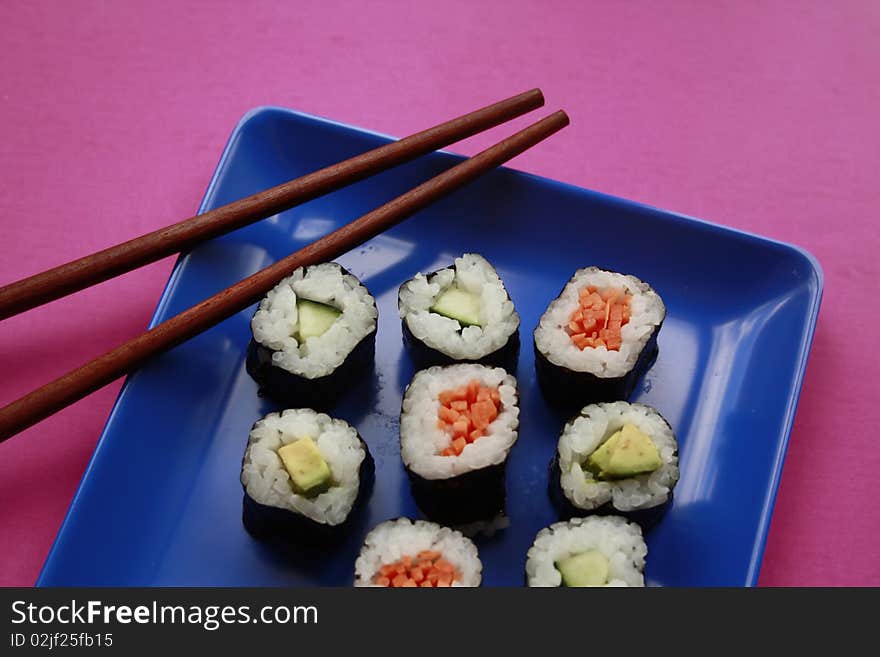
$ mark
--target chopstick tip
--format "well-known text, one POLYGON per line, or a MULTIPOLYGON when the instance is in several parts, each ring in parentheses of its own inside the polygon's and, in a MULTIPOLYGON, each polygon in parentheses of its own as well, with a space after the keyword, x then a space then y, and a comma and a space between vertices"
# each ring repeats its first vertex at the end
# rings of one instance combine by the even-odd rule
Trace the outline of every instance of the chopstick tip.
POLYGON ((570 117, 565 111, 560 109, 549 116, 554 118, 560 122, 562 126, 566 126, 570 124, 570 117))

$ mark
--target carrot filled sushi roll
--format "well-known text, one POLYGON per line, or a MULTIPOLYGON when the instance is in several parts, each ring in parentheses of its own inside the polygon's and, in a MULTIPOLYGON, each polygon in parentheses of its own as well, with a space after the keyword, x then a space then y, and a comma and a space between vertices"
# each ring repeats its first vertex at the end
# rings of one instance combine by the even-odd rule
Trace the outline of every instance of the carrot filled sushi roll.
POLYGON ((374 480, 374 463, 366 444, 354 428, 344 421, 310 409, 289 409, 279 413, 270 413, 255 424, 250 433, 243 460, 240 480, 244 489, 243 521, 249 532, 259 538, 289 540, 305 546, 342 537, 356 510, 369 495, 374 480))
POLYGON ((519 415, 516 380, 503 369, 473 364, 462 364, 443 367, 437 366, 417 372, 404 395, 400 424, 401 455, 409 477, 414 498, 421 510, 432 520, 454 525, 491 520, 505 509, 505 472, 507 457, 517 438, 519 415))
POLYGON ((378 315, 375 300, 359 280, 335 262, 299 268, 273 288, 261 302, 251 322, 253 337, 248 351, 247 370, 260 386, 260 393, 285 406, 329 409, 354 382, 370 374, 373 366, 378 315))
POLYGON ((424 368, 433 365, 446 365, 458 362, 473 362, 504 367, 510 371, 515 371, 519 348, 519 317, 501 279, 492 265, 482 256, 475 254, 465 254, 455 259, 453 265, 426 275, 420 274, 400 286, 398 297, 398 307, 403 326, 404 341, 417 367, 424 368))
POLYGON ((634 277, 593 267, 577 270, 556 299, 551 302, 534 332, 534 343, 537 379, 546 398, 553 403, 563 406, 581 406, 588 403, 626 399, 633 391, 638 380, 653 363, 657 354, 657 337, 666 314, 665 306, 659 295, 646 283, 634 277))
POLYGON ((401 518, 381 523, 366 535, 363 547, 355 564, 355 587, 425 588, 460 587, 476 587, 480 585, 482 568, 477 549, 473 542, 457 531, 431 522, 401 518))

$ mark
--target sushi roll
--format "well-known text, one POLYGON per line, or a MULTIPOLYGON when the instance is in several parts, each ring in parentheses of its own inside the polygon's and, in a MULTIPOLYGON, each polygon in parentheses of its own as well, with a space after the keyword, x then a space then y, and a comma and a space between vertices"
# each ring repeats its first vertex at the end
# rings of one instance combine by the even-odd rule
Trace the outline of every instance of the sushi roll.
POLYGON ((474 364, 460 364, 443 367, 437 366, 417 372, 404 394, 400 424, 400 445, 402 459, 409 477, 414 498, 421 510, 431 519, 447 524, 458 525, 493 519, 505 509, 505 469, 508 455, 517 438, 519 415, 516 380, 503 369, 474 364))
POLYGON ((480 585, 482 568, 477 549, 473 542, 459 532, 427 521, 400 518, 381 523, 366 535, 363 547, 355 564, 355 587, 476 587, 480 585))
POLYGON ((399 287, 398 310, 402 321, 404 340, 417 368, 461 362, 477 362, 504 367, 511 371, 515 371, 519 348, 519 316, 496 270, 485 258, 476 254, 465 254, 455 259, 453 265, 427 275, 419 274, 399 287))
POLYGON ((644 404, 621 402, 592 404, 581 410, 580 414, 566 424, 558 442, 557 452, 551 464, 550 485, 551 497, 564 517, 609 513, 624 515, 637 522, 647 529, 658 520, 671 502, 674 488, 679 478, 677 441, 669 424, 656 410, 644 404))
POLYGON ((284 406, 328 409, 357 378, 369 373, 373 365, 378 314, 375 301, 366 288, 352 275, 335 262, 299 268, 273 288, 261 302, 251 322, 253 337, 248 351, 247 370, 260 386, 260 393, 270 397, 284 406))
POLYGON ((659 295, 646 283, 634 277, 593 267, 577 270, 556 299, 550 303, 534 332, 534 344, 537 379, 546 398, 560 406, 577 407, 589 403, 626 399, 632 393, 638 380, 653 363, 657 354, 657 336, 666 314, 665 306, 659 295))
POLYGON ((526 571, 526 583, 530 587, 644 587, 644 571, 647 548, 640 527, 624 518, 615 516, 576 518, 569 521, 556 523, 540 531, 527 554, 526 571))
POLYGON ((369 495, 374 480, 374 463, 366 444, 353 427, 344 421, 309 409, 291 409, 278 413, 270 413, 255 424, 251 430, 243 460, 240 479, 244 490, 243 520, 247 529, 257 537, 291 539, 307 545, 341 537, 355 510, 369 495))

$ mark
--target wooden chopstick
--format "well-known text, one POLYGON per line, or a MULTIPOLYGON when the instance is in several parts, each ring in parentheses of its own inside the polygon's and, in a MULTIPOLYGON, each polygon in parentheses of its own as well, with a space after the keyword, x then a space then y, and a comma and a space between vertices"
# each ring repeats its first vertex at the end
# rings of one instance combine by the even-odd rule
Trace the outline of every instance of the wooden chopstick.
POLYGON ((568 125, 570 118, 562 111, 558 111, 521 131, 451 168, 391 201, 262 270, 160 324, 122 345, 0 409, 0 438, 1 442, 136 368, 148 359, 194 336, 256 302, 282 279, 301 266, 332 260, 377 235, 435 201, 517 155, 568 125))
POLYGON ((205 213, 23 279, 0 288, 0 320, 4 319, 188 248, 200 242, 236 229, 341 188, 364 178, 483 131, 542 106, 544 99, 540 89, 533 89, 349 159, 205 213))

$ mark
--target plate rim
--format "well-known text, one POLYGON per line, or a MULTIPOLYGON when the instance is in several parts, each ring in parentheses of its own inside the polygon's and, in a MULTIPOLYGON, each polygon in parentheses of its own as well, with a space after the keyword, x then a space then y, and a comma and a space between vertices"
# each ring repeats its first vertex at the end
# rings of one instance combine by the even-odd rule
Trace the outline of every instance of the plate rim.
MULTIPOLYGON (((797 354, 798 363, 785 411, 782 438, 773 457, 770 480, 760 514, 758 526, 744 585, 751 588, 757 585, 779 487, 814 336, 824 290, 824 272, 817 258, 807 249, 791 243, 727 226, 689 215, 598 191, 510 167, 499 168, 545 185, 588 196, 611 205, 656 213, 680 223, 697 225, 712 232, 758 242, 788 251, 804 261, 813 277, 806 321, 797 354)), ((266 114, 279 114, 301 118, 388 141, 395 141, 399 138, 377 131, 356 126, 299 110, 269 104, 257 106, 245 112, 235 125, 226 142, 195 214, 202 215, 213 200, 220 177, 239 138, 250 122, 266 114)), ((125 378, 106 420, 35 582, 34 587, 52 586, 44 581, 71 524, 86 482, 104 445, 111 424, 127 394, 131 377, 130 373, 125 378)), ((164 285, 146 329, 152 329, 169 304, 170 293, 176 285, 189 253, 179 254, 164 285)), ((446 149, 434 151, 462 160, 467 157, 446 149)))

